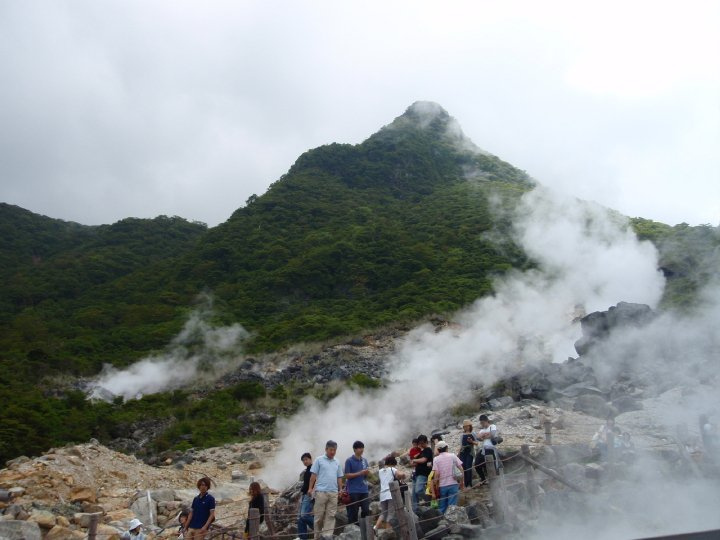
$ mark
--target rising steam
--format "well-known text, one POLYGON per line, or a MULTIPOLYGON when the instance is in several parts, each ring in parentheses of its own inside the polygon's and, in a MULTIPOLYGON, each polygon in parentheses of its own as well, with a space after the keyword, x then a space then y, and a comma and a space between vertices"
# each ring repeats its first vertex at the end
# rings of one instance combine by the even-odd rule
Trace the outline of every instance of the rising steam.
POLYGON ((112 400, 115 396, 121 396, 125 399, 139 398, 143 395, 176 389, 211 376, 216 376, 240 354, 242 342, 249 336, 248 332, 238 324, 226 327, 215 327, 211 324, 212 304, 210 298, 204 297, 200 307, 193 311, 182 330, 172 341, 164 352, 147 357, 121 370, 107 364, 98 378, 92 385, 89 397, 96 399, 112 400))
POLYGON ((579 306, 588 311, 607 308, 621 300, 656 305, 661 296, 664 282, 657 269, 657 253, 650 243, 638 241, 625 222, 597 205, 564 199, 539 187, 527 194, 516 211, 517 237, 523 248, 539 263, 536 270, 513 274, 497 282, 494 295, 476 301, 474 305, 455 317, 461 329, 437 333, 428 327, 421 327, 412 332, 392 362, 388 387, 368 395, 349 388, 325 405, 309 398, 300 412, 292 418, 278 424, 278 435, 285 442, 273 464, 266 469, 266 480, 272 485, 283 485, 294 478, 300 454, 305 451, 322 452, 324 441, 331 438, 340 442, 339 454, 348 453, 354 439, 363 439, 368 456, 378 458, 408 441, 411 434, 429 431, 435 418, 453 404, 459 395, 473 387, 491 384, 513 367, 540 361, 562 361, 574 352, 572 345, 580 333, 571 315, 579 306))

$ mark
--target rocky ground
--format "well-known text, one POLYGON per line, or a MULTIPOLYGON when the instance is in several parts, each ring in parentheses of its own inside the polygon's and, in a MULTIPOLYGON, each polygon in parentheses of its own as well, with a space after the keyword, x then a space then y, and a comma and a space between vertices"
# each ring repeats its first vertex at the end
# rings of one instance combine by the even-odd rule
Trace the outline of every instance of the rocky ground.
MULTIPOLYGON (((101 538, 116 539, 134 517, 144 522, 151 538, 172 538, 177 531, 176 518, 181 508, 188 507, 196 492, 195 485, 200 476, 211 477, 217 503, 217 525, 233 529, 243 526, 247 510, 247 487, 254 478, 262 483, 273 506, 273 520, 281 533, 293 536, 299 486, 267 486, 262 482, 264 467, 273 459, 281 443, 277 438, 199 450, 171 452, 155 457, 152 464, 93 442, 54 449, 37 458, 18 457, 0 471, 0 539, 39 539, 86 538, 91 516, 98 515, 101 538)), ((591 438, 608 414, 616 415, 617 426, 630 434, 637 452, 655 452, 668 462, 691 461, 701 445, 693 425, 682 437, 682 447, 663 413, 670 404, 677 404, 694 391, 690 388, 672 388, 661 393, 647 391, 629 379, 602 384, 581 357, 563 364, 543 364, 513 374, 489 390, 478 389, 474 400, 480 410, 469 416, 476 426, 479 412, 488 413, 505 438, 500 447, 506 458, 511 458, 524 443, 530 446, 533 457, 590 491, 603 472, 591 447, 591 438), (546 424, 551 426, 551 445, 546 444, 546 424)), ((252 360, 218 384, 233 384, 240 380, 256 379, 267 385, 282 384, 295 378, 323 383, 344 379, 355 373, 381 378, 386 360, 404 333, 397 329, 396 334, 365 336, 344 344, 252 360)), ((471 535, 498 527, 487 486, 478 487, 461 495, 463 508, 444 518, 424 508, 418 526, 426 537, 439 538, 460 534, 471 535)), ((527 496, 521 481, 525 474, 522 460, 508 459, 506 470, 511 498, 518 500, 527 496)), ((452 452, 459 448, 463 414, 449 412, 439 423, 452 452)), ((537 476, 543 494, 566 489, 557 480, 538 471, 537 476)), ((625 322, 635 315, 646 319, 648 311, 627 305, 614 313, 625 322)), ((586 324, 581 349, 589 347, 593 339, 592 324, 586 324)), ((606 327, 608 318, 593 314, 589 322, 606 327)), ((357 540, 359 529, 347 527, 345 540, 357 540)), ((393 531, 382 531, 383 540, 391 540, 393 531)), ((255 412, 257 422, 272 421, 255 412)), ((446 324, 440 320, 435 324, 440 331, 446 324)))

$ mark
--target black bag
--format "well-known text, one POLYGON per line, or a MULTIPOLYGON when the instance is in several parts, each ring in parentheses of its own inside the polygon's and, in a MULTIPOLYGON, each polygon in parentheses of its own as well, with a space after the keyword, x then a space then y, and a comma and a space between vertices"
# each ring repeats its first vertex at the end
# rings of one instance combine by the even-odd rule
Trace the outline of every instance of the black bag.
POLYGON ((493 437, 492 436, 491 441, 493 445, 497 445, 503 442, 503 437, 499 435, 495 436, 497 437, 493 437))
POLYGON ((405 493, 408 491, 409 487, 407 483, 406 483, 402 480, 398 480, 395 475, 395 471, 391 468, 393 475, 393 479, 397 481, 398 482, 400 491, 403 501, 405 500, 405 493))

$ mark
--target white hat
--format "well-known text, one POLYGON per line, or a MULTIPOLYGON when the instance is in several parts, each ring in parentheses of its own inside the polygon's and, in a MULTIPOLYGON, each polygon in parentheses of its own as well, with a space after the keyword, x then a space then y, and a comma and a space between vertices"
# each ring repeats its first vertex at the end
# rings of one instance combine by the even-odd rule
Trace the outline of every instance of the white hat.
POLYGON ((448 448, 448 444, 444 441, 440 440, 436 445, 436 449, 441 449, 448 448))
POLYGON ((144 525, 143 524, 139 519, 135 518, 131 520, 129 526, 129 530, 133 530, 140 526, 144 525))

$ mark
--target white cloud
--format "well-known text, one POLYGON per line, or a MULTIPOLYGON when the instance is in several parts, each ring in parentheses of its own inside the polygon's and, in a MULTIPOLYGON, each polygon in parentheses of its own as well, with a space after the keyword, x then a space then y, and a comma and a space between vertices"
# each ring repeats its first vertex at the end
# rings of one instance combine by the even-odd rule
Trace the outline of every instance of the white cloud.
POLYGON ((431 2, 212 3, 108 2, 46 3, 32 0, 0 6, 0 67, 7 82, 0 90, 0 200, 56 217, 88 223, 110 222, 128 216, 180 215, 214 224, 225 219, 253 193, 261 194, 306 149, 334 141, 358 143, 419 99, 437 101, 458 119, 473 142, 525 170, 545 184, 625 212, 671 222, 718 223, 720 216, 718 78, 715 51, 719 49, 717 4, 710 2, 687 2, 682 5, 607 2, 593 11, 573 2, 453 3, 441 6, 431 2))

